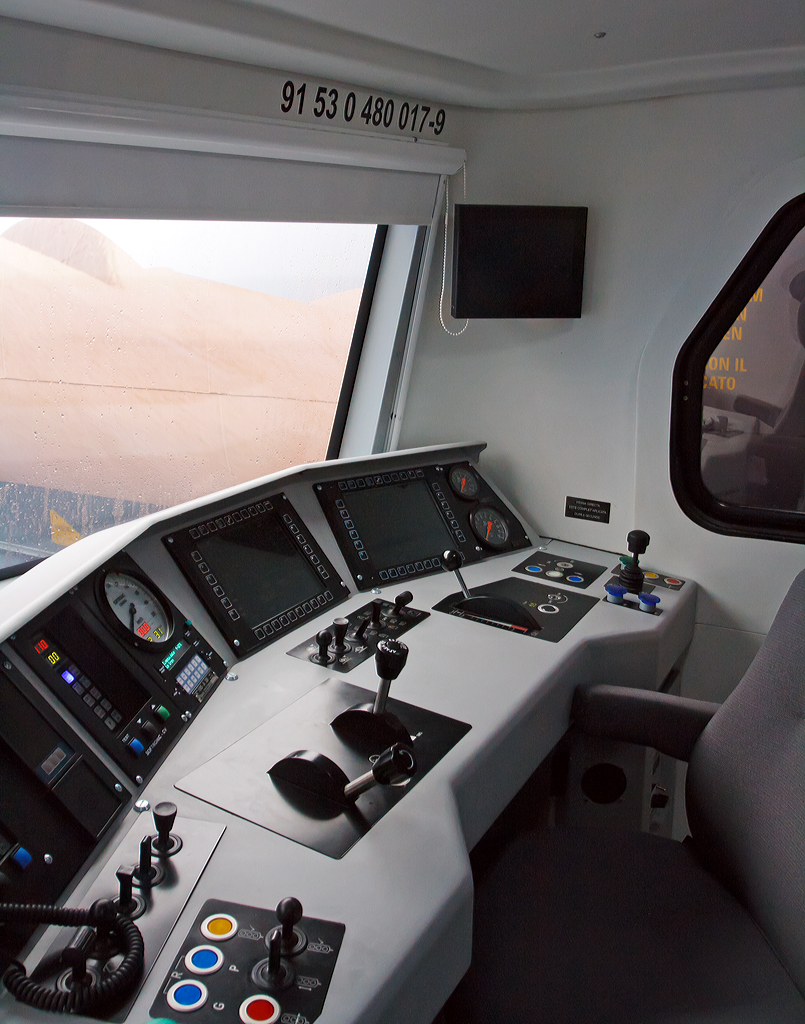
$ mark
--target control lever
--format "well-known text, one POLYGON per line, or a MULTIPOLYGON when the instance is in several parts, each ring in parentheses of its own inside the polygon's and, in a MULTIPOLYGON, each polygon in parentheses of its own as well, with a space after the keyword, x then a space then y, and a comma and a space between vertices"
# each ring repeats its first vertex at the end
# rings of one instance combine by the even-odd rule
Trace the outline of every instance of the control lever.
POLYGON ((376 785, 390 785, 412 776, 417 772, 416 758, 410 745, 397 743, 381 753, 370 771, 351 781, 337 764, 328 757, 313 751, 305 750, 296 751, 275 763, 268 773, 274 780, 290 784, 346 808, 354 804, 359 795, 376 785))
POLYGON ((268 958, 258 962, 253 969, 251 977, 254 984, 270 992, 279 992, 291 986, 295 980, 295 972, 293 967, 282 958, 282 941, 280 929, 275 928, 269 935, 266 941, 268 948, 268 958))
POLYGON ((303 910, 301 902, 294 897, 288 897, 280 900, 275 911, 281 926, 271 931, 265 942, 276 932, 280 932, 282 956, 287 957, 298 955, 307 946, 307 936, 302 930, 296 927, 302 917, 303 910))
POLYGON ((380 755, 370 771, 349 783, 344 790, 345 797, 350 800, 355 800, 362 793, 378 784, 389 785, 411 777, 416 773, 417 765, 413 750, 409 746, 401 744, 394 744, 380 755))
POLYGON ((512 599, 502 596, 479 594, 471 595, 459 570, 463 560, 462 554, 454 550, 446 550, 442 555, 440 561, 445 570, 454 572, 464 596, 453 603, 453 608, 462 610, 470 616, 489 620, 505 625, 509 625, 532 632, 540 631, 542 627, 528 609, 512 599))
POLYGON ((398 616, 403 608, 409 605, 413 599, 413 594, 407 590, 399 594, 395 599, 392 614, 394 616, 398 616))
POLYGON ((164 868, 159 864, 152 864, 152 839, 150 835, 144 837, 140 844, 138 865, 133 871, 133 884, 142 889, 148 889, 160 883, 165 877, 164 868))
POLYGON ((181 838, 171 832, 177 815, 177 808, 175 804, 169 801, 162 801, 153 808, 153 817, 157 833, 152 839, 152 850, 161 858, 170 857, 176 854, 183 846, 181 838))
POLYGON ((331 664, 335 659, 329 652, 329 648, 332 641, 333 637, 329 630, 322 630, 316 636, 316 642, 318 646, 317 653, 310 655, 310 661, 324 666, 331 664))
POLYGON ((385 709, 391 682, 398 677, 408 658, 408 647, 400 641, 382 638, 377 644, 375 656, 376 670, 380 680, 374 702, 357 704, 341 712, 331 723, 332 728, 342 740, 352 746, 370 753, 397 743, 411 744, 411 737, 406 727, 395 714, 385 709))
POLYGON ((119 884, 119 892, 115 902, 118 912, 133 920, 142 915, 146 909, 146 904, 141 894, 133 892, 133 878, 134 868, 122 866, 116 870, 116 877, 119 884))
POLYGON ((337 658, 348 652, 351 648, 345 642, 345 636, 349 626, 349 621, 345 618, 334 618, 331 628, 333 637, 328 649, 337 658))
POLYGON ((471 595, 468 589, 461 573, 460 568, 463 563, 463 555, 458 551, 449 549, 444 551, 440 559, 443 568, 447 571, 452 571, 455 575, 465 599, 471 599, 471 595))
POLYGON ((643 588, 644 574, 639 565, 639 555, 644 554, 650 541, 649 535, 642 530, 632 530, 627 535, 627 548, 632 555, 631 561, 627 564, 622 561, 620 566, 619 577, 620 584, 626 587, 628 592, 639 594, 643 588))

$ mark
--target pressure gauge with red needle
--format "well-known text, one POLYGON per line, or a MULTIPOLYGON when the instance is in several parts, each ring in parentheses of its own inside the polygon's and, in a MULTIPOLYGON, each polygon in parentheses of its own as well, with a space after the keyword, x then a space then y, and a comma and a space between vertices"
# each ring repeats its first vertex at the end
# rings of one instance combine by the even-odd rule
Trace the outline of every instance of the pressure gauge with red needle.
POLYGON ((470 514, 470 525, 477 538, 486 546, 493 549, 501 549, 507 546, 509 539, 509 527, 505 516, 497 510, 488 506, 480 506, 470 514))
POLYGON ((466 466, 456 465, 451 468, 448 475, 448 479, 451 489, 459 496, 468 500, 474 499, 478 496, 480 489, 479 481, 475 473, 466 466))

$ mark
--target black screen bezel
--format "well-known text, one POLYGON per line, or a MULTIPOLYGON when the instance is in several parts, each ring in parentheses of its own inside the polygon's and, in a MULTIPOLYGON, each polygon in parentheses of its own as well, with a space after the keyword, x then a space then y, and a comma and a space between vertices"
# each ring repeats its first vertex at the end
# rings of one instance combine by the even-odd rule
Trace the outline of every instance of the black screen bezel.
POLYGON ((337 604, 348 596, 347 588, 285 495, 281 492, 243 506, 238 506, 206 519, 197 521, 164 537, 163 541, 234 652, 239 656, 258 650, 294 629, 302 622, 337 604), (232 582, 216 565, 219 575, 204 559, 200 543, 211 534, 235 530, 248 538, 249 530, 241 530, 243 522, 253 519, 255 531, 261 522, 284 538, 319 585, 316 591, 301 601, 265 610, 266 619, 254 614, 243 614, 246 608, 238 607, 236 594, 242 589, 242 580, 237 580, 231 593, 226 589, 232 582))

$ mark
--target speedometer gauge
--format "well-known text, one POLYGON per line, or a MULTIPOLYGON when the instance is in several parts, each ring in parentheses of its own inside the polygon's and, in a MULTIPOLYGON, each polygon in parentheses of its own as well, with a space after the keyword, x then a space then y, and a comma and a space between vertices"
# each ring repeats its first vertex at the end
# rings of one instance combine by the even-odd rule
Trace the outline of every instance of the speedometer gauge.
POLYGON ((495 549, 500 549, 506 546, 509 540, 509 528, 508 523, 504 515, 495 509, 488 506, 481 506, 473 511, 470 517, 470 524, 475 535, 486 546, 495 549))
POLYGON ((169 639, 173 630, 172 617, 166 603, 140 579, 127 572, 110 571, 105 574, 103 581, 103 597, 114 617, 124 628, 129 638, 138 646, 140 642, 162 644, 169 639))

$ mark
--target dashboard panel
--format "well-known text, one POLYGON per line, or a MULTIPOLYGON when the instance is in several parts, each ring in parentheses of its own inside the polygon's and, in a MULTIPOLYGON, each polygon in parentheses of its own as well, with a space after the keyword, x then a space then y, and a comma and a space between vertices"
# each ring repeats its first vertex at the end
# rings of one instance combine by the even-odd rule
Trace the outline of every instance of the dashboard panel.
MULTIPOLYGON (((467 853, 566 730, 573 687, 582 680, 659 686, 687 647, 692 632, 696 585, 686 580, 662 596, 662 610, 645 614, 607 601, 606 578, 582 567, 616 564, 617 556, 538 537, 477 466, 483 445, 442 446, 293 469, 81 541, 0 590, 0 634, 5 668, 0 673, 0 898, 86 906, 100 896, 136 903, 146 946, 146 969, 132 998, 109 1019, 143 1021, 152 1007, 171 1006, 173 1019, 195 1019, 237 997, 233 1020, 285 1019, 294 1007, 311 1005, 299 979, 274 992, 267 923, 280 921, 282 900, 299 898, 307 921, 337 922, 339 949, 330 946, 315 1012, 325 1024, 429 1024, 468 964, 472 901, 467 853), (514 600, 540 621, 527 632, 461 608, 458 581, 438 560, 446 547, 459 551, 471 597, 495 595, 514 600), (410 739, 414 775, 374 776, 388 739, 410 739), (246 974, 245 987, 224 989, 196 968, 206 962, 246 974), (147 813, 167 802, 179 812, 169 835, 180 840, 175 859, 166 830, 147 813), (319 780, 301 792, 279 785, 278 765, 319 780), (226 947, 224 932, 242 914, 253 915, 237 929, 249 939, 226 947), (401 671, 377 656, 406 647, 401 671), (234 949, 254 950, 253 964, 226 959, 234 949), (222 908, 213 928, 202 911, 210 899, 222 908), (199 928, 212 952, 196 953, 199 928), (584 595, 579 594, 574 572, 584 574, 584 595)), ((2 957, 20 956, 39 976, 85 938, 56 929, 0 928, 2 957)), ((43 1014, 1 993, 0 1014, 11 1024, 41 1024, 43 1014)), ((315 956, 304 961, 308 986, 316 990, 315 956)), ((107 962, 89 960, 86 967, 102 976, 107 962)))

